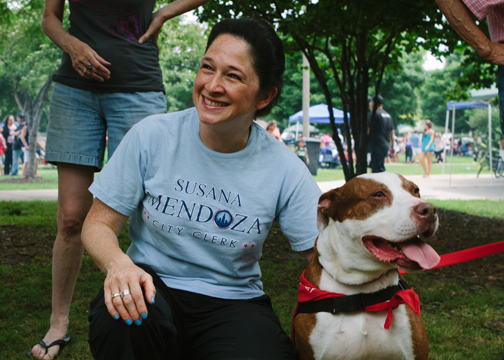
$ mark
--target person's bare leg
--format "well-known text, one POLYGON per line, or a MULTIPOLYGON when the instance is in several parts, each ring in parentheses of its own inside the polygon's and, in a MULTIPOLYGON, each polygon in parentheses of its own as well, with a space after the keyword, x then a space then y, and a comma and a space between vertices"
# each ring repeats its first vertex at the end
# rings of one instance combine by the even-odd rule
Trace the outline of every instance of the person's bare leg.
POLYGON ((21 178, 25 178, 28 164, 28 162, 24 162, 22 166, 22 171, 21 178))
MULTIPOLYGON (((84 220, 92 204, 93 198, 88 189, 94 178, 94 167, 58 163, 58 212, 57 217, 58 231, 53 250, 52 281, 52 313, 50 321, 50 328, 43 340, 47 344, 59 339, 64 339, 68 328, 70 306, 75 285, 81 265, 83 250, 83 245, 81 241, 81 231, 84 220)), ((35 345, 32 349, 32 353, 36 358, 45 359, 52 359, 59 350, 59 346, 50 347, 47 356, 44 356, 45 351, 40 345, 35 345)))
POLYGON ((427 174, 426 172, 427 177, 429 177, 432 169, 432 163, 433 153, 431 152, 426 154, 427 164, 427 174))
POLYGON ((418 160, 423 169, 424 173, 424 177, 426 176, 427 172, 427 171, 424 160, 425 156, 425 155, 426 154, 422 153, 418 155, 418 160))

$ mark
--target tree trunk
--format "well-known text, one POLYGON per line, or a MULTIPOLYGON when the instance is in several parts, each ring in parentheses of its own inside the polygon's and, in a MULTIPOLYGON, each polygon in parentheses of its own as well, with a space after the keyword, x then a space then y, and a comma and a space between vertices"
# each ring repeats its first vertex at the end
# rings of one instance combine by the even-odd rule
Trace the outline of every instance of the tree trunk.
POLYGON ((25 115, 27 124, 29 131, 29 141, 28 164, 26 172, 26 178, 34 178, 36 171, 36 155, 38 128, 41 116, 46 102, 48 98, 48 94, 52 81, 53 75, 51 74, 46 82, 39 91, 33 104, 27 93, 25 93, 26 102, 28 106, 25 115))

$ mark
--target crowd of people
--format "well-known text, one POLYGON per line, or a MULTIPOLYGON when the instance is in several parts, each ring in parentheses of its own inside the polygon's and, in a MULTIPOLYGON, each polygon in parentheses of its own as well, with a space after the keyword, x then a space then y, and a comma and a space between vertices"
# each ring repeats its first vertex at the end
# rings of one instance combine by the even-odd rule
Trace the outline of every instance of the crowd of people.
MULTIPOLYGON (((5 116, 1 124, 0 143, 0 176, 16 176, 21 175, 21 179, 25 177, 29 161, 29 129, 25 122, 25 113, 18 113, 15 120, 11 114, 5 116), (18 172, 21 165, 21 173, 18 172)), ((36 150, 35 155, 36 159, 35 172, 35 177, 40 177, 37 173, 38 164, 40 159, 40 155, 45 151, 42 143, 36 142, 36 150)))

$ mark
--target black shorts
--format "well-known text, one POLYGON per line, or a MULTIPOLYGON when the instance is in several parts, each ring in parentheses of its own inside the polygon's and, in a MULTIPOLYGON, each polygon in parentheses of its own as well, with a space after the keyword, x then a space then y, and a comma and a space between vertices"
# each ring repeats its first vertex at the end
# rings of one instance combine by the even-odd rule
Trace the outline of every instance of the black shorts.
POLYGON ((247 300, 229 300, 210 297, 185 291, 168 288, 151 268, 139 265, 152 276, 157 291, 154 305, 147 304, 148 316, 140 326, 126 325, 122 319, 114 320, 108 312, 104 302, 102 289, 91 303, 91 308, 88 318, 90 323, 89 340, 90 349, 95 359, 150 360, 160 359, 201 360, 250 359, 265 360, 298 359, 288 337, 282 329, 279 320, 272 308, 270 299, 267 295, 247 300))

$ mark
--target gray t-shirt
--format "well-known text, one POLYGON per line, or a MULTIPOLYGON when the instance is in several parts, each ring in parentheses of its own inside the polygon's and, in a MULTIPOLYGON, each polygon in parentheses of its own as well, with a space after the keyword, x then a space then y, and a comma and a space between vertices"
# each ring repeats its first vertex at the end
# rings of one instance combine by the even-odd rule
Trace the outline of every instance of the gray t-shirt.
POLYGON ((306 167, 291 150, 254 123, 247 146, 239 152, 228 154, 214 152, 205 146, 199 136, 199 118, 196 110, 192 108, 181 112, 148 117, 133 127, 125 137, 108 163, 89 189, 94 195, 113 209, 127 216, 132 216, 129 229, 132 244, 127 253, 135 263, 150 265, 169 287, 225 299, 245 299, 261 296, 263 292, 259 264, 263 244, 274 220, 278 222, 295 252, 312 248, 318 233, 316 222, 317 205, 321 192, 306 167))

